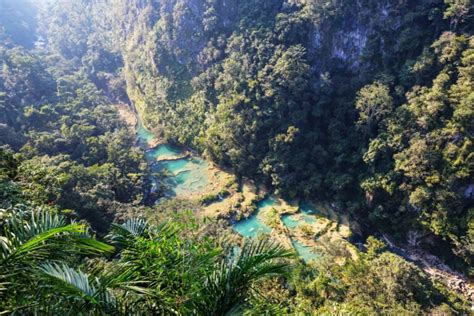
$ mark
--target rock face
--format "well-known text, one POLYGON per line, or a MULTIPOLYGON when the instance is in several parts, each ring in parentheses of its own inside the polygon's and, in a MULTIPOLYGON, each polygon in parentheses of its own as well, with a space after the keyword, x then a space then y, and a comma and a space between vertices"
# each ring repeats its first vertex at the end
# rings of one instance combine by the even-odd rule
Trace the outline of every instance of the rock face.
MULTIPOLYGON (((402 39, 403 26, 407 22, 402 20, 404 12, 410 9, 410 5, 402 1, 381 1, 369 4, 365 1, 352 1, 341 4, 344 8, 343 10, 338 9, 339 14, 332 16, 318 17, 318 11, 322 9, 314 4, 312 9, 314 13, 307 23, 311 30, 307 45, 308 51, 315 57, 313 61, 316 71, 325 71, 332 68, 333 63, 339 64, 339 68, 344 68, 356 74, 364 72, 374 67, 377 59, 384 58, 387 50, 396 50, 402 39), (388 41, 384 39, 386 34, 391 34, 392 40, 388 41), (374 57, 374 52, 379 53, 374 57)), ((300 0, 308 7, 312 1, 300 0)), ((425 1, 417 1, 421 3, 425 1)))
POLYGON ((344 69, 354 74, 363 74, 382 63, 387 51, 397 50, 403 41, 418 40, 402 34, 403 26, 418 19, 417 23, 423 25, 428 20, 428 16, 413 16, 411 21, 405 21, 401 18, 415 6, 427 0, 419 1, 415 4, 402 2, 384 1, 374 3, 366 1, 344 1, 328 4, 319 3, 319 1, 301 0, 264 1, 259 5, 231 0, 206 1, 202 0, 169 0, 148 2, 139 0, 134 0, 134 5, 127 1, 127 12, 120 12, 124 17, 117 22, 121 30, 126 30, 122 39, 126 48, 125 59, 126 66, 129 70, 128 82, 130 86, 140 85, 138 91, 155 90, 156 94, 171 99, 175 97, 182 98, 189 87, 191 79, 203 74, 208 68, 224 60, 229 50, 229 40, 232 36, 241 35, 248 38, 249 34, 245 33, 253 23, 257 29, 271 28, 272 33, 277 34, 281 28, 287 27, 290 38, 295 38, 294 43, 305 47, 308 60, 312 66, 311 71, 317 74, 344 69), (145 70, 150 72, 149 76, 157 79, 152 87, 146 86, 145 80, 136 77, 134 69, 143 68, 145 63, 145 70), (147 48, 148 57, 144 60, 134 55, 133 50, 147 48), (186 83, 179 86, 172 86, 177 80, 186 83), (253 12, 251 7, 259 7, 258 11, 253 12), (393 36, 387 40, 388 34, 393 36))
POLYGON ((437 257, 428 253, 417 247, 416 242, 415 244, 407 245, 403 248, 396 245, 392 242, 388 236, 382 235, 390 250, 406 259, 415 263, 427 274, 432 278, 438 280, 443 283, 452 290, 457 292, 470 301, 474 301, 474 283, 464 275, 454 271, 437 257))

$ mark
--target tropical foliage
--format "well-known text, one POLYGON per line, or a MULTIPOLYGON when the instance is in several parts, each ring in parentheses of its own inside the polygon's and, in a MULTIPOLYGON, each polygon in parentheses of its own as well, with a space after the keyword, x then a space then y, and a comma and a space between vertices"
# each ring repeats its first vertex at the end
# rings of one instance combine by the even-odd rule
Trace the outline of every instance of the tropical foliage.
MULTIPOLYGON (((412 246, 441 256, 450 266, 473 277, 474 248, 474 166, 473 162, 474 108, 474 10, 470 0, 361 1, 283 0, 126 0, 30 1, 2 0, 0 8, 0 314, 65 314, 69 315, 176 314, 222 315, 227 314, 445 314, 468 313, 467 302, 426 276, 417 266, 386 250, 384 244, 368 235, 390 234, 400 243, 412 242, 412 246), (292 257, 292 253, 266 239, 230 245, 228 221, 221 219, 203 225, 197 218, 178 215, 216 201, 216 195, 203 196, 200 201, 170 200, 154 205, 163 192, 148 193, 147 166, 130 127, 120 117, 116 105, 132 105, 145 125, 162 139, 192 147, 236 175, 238 181, 250 178, 285 198, 325 201, 357 222, 359 237, 366 240, 365 251, 348 251, 330 242, 317 263, 308 264, 292 257)), ((273 212, 270 219, 278 222, 280 214, 273 212)))
MULTIPOLYGON (((328 200, 362 221, 370 231, 374 228, 388 231, 403 241, 410 231, 416 231, 443 245, 439 254, 466 270, 472 263, 472 195, 463 193, 472 191, 472 53, 473 15, 471 1, 403 1, 382 3, 378 1, 225 1, 159 1, 161 2, 117 1, 112 8, 102 1, 70 4, 59 1, 52 6, 53 16, 61 14, 67 17, 68 32, 59 32, 61 20, 43 23, 42 28, 51 42, 49 49, 61 58, 78 62, 83 59, 89 72, 94 67, 93 75, 109 73, 125 80, 128 95, 147 125, 167 139, 194 147, 221 165, 231 168, 238 177, 250 177, 268 185, 284 197, 328 200), (104 56, 115 63, 97 63, 104 56)), ((106 91, 108 84, 100 81, 106 91)))
POLYGON ((65 218, 49 211, 28 209, 2 213, 1 254, 0 260, 1 274, 0 308, 7 313, 65 314, 69 315, 88 314, 181 314, 224 315, 230 312, 249 307, 248 300, 256 293, 252 285, 260 280, 287 272, 288 265, 282 259, 292 257, 293 253, 265 240, 245 243, 237 253, 227 255, 209 240, 192 239, 189 235, 183 235, 189 228, 170 220, 157 227, 149 225, 145 220, 137 218, 113 226, 106 238, 110 244, 98 241, 89 234, 85 224, 77 223, 66 224, 65 218))

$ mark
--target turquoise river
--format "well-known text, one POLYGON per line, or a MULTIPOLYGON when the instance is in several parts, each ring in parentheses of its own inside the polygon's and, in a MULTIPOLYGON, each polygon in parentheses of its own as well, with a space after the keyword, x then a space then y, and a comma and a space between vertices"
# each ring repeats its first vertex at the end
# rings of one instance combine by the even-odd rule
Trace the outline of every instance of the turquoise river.
MULTIPOLYGON (((155 185, 162 179, 160 184, 164 186, 167 197, 182 196, 193 194, 204 194, 207 185, 209 181, 207 170, 209 166, 208 162, 201 158, 189 155, 185 155, 181 149, 169 144, 163 144, 149 148, 155 139, 154 135, 139 123, 137 131, 137 139, 140 146, 145 149, 145 157, 147 162, 151 167, 153 182, 155 185)), ((248 218, 234 223, 233 229, 246 238, 254 238, 261 234, 269 234, 273 231, 259 217, 259 212, 275 206, 276 200, 272 198, 266 198, 258 203, 256 211, 248 218)), ((295 229, 303 223, 311 224, 317 222, 316 211, 307 206, 302 204, 300 208, 300 214, 284 215, 281 217, 282 221, 287 228, 291 230, 295 229)), ((310 261, 318 258, 318 254, 312 252, 311 249, 300 242, 292 239, 292 244, 300 256, 306 261, 310 261)))

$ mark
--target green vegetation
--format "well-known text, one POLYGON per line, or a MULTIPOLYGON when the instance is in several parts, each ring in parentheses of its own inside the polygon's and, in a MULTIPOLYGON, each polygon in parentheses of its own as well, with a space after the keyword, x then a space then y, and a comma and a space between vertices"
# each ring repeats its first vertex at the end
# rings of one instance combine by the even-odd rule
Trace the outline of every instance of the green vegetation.
POLYGON ((281 224, 280 215, 278 211, 275 208, 271 207, 266 210, 260 215, 263 219, 263 221, 268 227, 275 228, 273 229, 278 228, 281 224))
MULTIPOLYGON (((43 49, 31 50, 15 44, 16 32, 7 32, 18 25, 9 25, 11 19, 0 19, 5 34, 10 40, 0 41, 0 112, 0 166, 6 164, 11 168, 0 176, 0 195, 4 197, 0 203, 2 207, 9 207, 21 203, 37 206, 45 204, 63 209, 73 210, 81 218, 87 219, 95 229, 104 232, 116 216, 143 199, 143 174, 145 170, 142 152, 134 147, 135 139, 118 115, 116 110, 85 67, 76 67, 68 60, 59 57, 54 51, 46 53, 43 49), (18 192, 12 195, 7 192, 18 192)), ((5 1, 2 5, 11 6, 15 1, 5 1)))
MULTIPOLYGON (((439 69, 433 79, 425 85, 415 85, 406 95, 406 101, 395 110, 382 114, 377 123, 377 133, 370 139, 368 149, 364 155, 364 160, 369 167, 368 176, 362 181, 362 186, 371 197, 369 218, 379 226, 396 229, 406 224, 417 225, 450 242, 455 253, 471 265, 473 237, 472 225, 473 199, 463 193, 472 184, 473 174, 473 152, 472 133, 474 126, 474 93, 474 39, 448 32, 443 34, 433 45, 432 67, 439 69), (407 223, 414 215, 417 221, 407 223)), ((378 102, 386 97, 388 84, 385 89, 379 90, 364 88, 358 98, 358 103, 378 102)), ((430 70, 416 67, 421 60, 414 65, 413 72, 417 77, 430 70)))
POLYGON ((75 223, 67 224, 64 218, 49 212, 25 210, 21 212, 1 213, 8 218, 2 221, 0 264, 0 292, 2 312, 28 314, 56 314, 65 313, 69 315, 86 314, 144 314, 167 313, 211 315, 224 315, 248 306, 247 301, 257 293, 251 288, 253 283, 272 275, 282 275, 287 270, 287 263, 272 260, 291 257, 292 253, 266 241, 246 242, 237 256, 227 257, 209 241, 194 235, 191 228, 174 221, 169 221, 157 227, 148 225, 143 219, 131 219, 121 224, 114 224, 106 238, 115 248, 90 237, 84 224, 75 223))
POLYGON ((296 270, 294 277, 295 285, 298 295, 295 299, 299 302, 298 311, 307 313, 326 314, 331 314, 337 311, 341 314, 383 315, 421 315, 428 307, 431 314, 453 314, 455 309, 463 309, 463 303, 455 298, 447 296, 437 284, 431 284, 424 274, 415 266, 394 254, 385 251, 380 246, 380 241, 368 238, 367 253, 362 255, 357 259, 346 259, 344 263, 335 265, 334 261, 341 257, 336 244, 331 244, 331 251, 313 267, 302 267, 296 270))
POLYGON ((54 39, 53 46, 63 57, 97 61, 108 54, 121 62, 105 72, 125 79, 128 94, 146 123, 167 139, 194 147, 222 166, 229 167, 239 177, 250 177, 273 188, 276 193, 286 197, 329 201, 360 219, 369 230, 374 228, 389 232, 403 241, 409 231, 417 231, 443 244, 441 255, 453 263, 459 258, 464 270, 472 264, 472 199, 463 195, 472 184, 472 34, 473 16, 470 1, 406 1, 382 4, 378 1, 336 1, 329 4, 323 1, 233 1, 227 2, 190 0, 185 5, 170 1, 143 4, 138 1, 120 1, 104 10, 105 2, 77 4, 56 3, 53 12, 66 16, 69 33, 58 31, 58 21, 45 25, 46 34, 54 39))
MULTIPOLYGON (((459 296, 425 274, 420 268, 391 252, 380 240, 368 237, 363 251, 350 252, 336 241, 324 245, 324 234, 340 227, 330 221, 317 232, 307 225, 301 227, 302 234, 321 239, 322 259, 313 264, 302 263, 279 245, 260 240, 236 245, 226 217, 210 220, 185 216, 237 192, 249 180, 288 200, 325 202, 357 222, 361 237, 387 235, 398 243, 441 257, 451 268, 473 277, 474 239, 474 11, 470 0, 362 1, 211 0, 157 1, 129 0, 26 1, 2 0, 0 8, 0 314, 197 314, 201 315, 302 313, 313 314, 445 314, 468 313, 468 304, 459 296), (236 176, 220 191, 190 200, 157 200, 165 194, 151 183, 149 167, 131 129, 120 116, 114 104, 132 105, 140 119, 158 138, 193 148, 236 176)), ((228 213, 237 218, 257 207, 240 198, 228 213)), ((281 226, 280 212, 271 208, 261 216, 270 227, 281 226)))
POLYGON ((219 192, 214 194, 207 194, 200 197, 199 202, 204 205, 208 205, 219 200, 220 199, 226 198, 230 194, 228 190, 227 189, 223 189, 219 192))
POLYGON ((142 104, 141 111, 149 123, 160 127, 166 137, 195 147, 223 166, 230 166, 236 175, 251 177, 269 185, 282 196, 329 200, 364 221, 367 226, 387 231, 403 240, 409 230, 429 233, 445 245, 441 254, 447 258, 460 257, 465 268, 472 265, 472 214, 473 200, 462 195, 472 182, 472 40, 472 11, 468 1, 424 1, 383 5, 376 1, 339 1, 328 5, 319 1, 307 1, 303 4, 283 5, 278 1, 235 2, 230 5, 235 11, 224 10, 217 1, 201 3, 203 20, 178 6, 166 11, 165 4, 148 5, 150 12, 168 12, 155 20, 152 15, 135 17, 128 5, 124 10, 147 25, 134 28, 133 32, 139 39, 134 50, 123 53, 128 86, 134 92, 132 99, 142 104), (136 57, 144 42, 156 50, 153 59, 136 57), (150 73, 143 73, 142 68, 151 69, 150 73), (195 29, 191 38, 188 32, 195 29))

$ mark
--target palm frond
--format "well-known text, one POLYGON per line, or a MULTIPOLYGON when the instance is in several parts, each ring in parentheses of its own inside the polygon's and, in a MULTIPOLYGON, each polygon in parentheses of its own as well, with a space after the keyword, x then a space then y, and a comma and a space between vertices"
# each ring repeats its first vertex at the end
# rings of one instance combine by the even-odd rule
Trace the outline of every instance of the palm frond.
POLYGON ((112 224, 111 231, 106 237, 111 243, 122 246, 129 244, 130 240, 138 237, 144 237, 147 233, 150 227, 145 219, 141 218, 132 218, 121 224, 112 224))
POLYGON ((77 271, 71 268, 65 264, 47 263, 41 265, 38 269, 46 275, 62 282, 66 287, 61 288, 61 292, 67 292, 80 293, 82 297, 87 297, 92 299, 95 295, 97 291, 95 287, 90 283, 87 275, 81 271, 77 271))
POLYGON ((10 243, 2 241, 2 250, 0 264, 4 264, 12 260, 22 260, 26 257, 37 260, 50 259, 63 253, 98 253, 111 252, 114 248, 91 238, 73 238, 73 241, 66 238, 68 233, 83 233, 85 229, 85 225, 76 223, 65 226, 51 229, 38 234, 34 236, 30 239, 23 243, 15 242, 10 243))
POLYGON ((276 275, 281 275, 286 272, 287 264, 284 262, 275 262, 275 259, 289 258, 295 255, 294 253, 285 249, 277 244, 264 240, 246 242, 237 257, 221 261, 219 265, 206 279, 202 290, 198 295, 195 301, 195 309, 200 313, 206 314, 223 315, 233 310, 239 310, 250 292, 252 284, 256 281, 265 277, 276 275))
POLYGON ((22 260, 27 257, 35 260, 51 259, 53 255, 58 256, 61 254, 80 253, 93 254, 112 252, 114 247, 91 238, 87 232, 87 228, 85 224, 77 223, 66 225, 64 218, 61 216, 48 213, 32 212, 30 216, 22 215, 16 215, 2 226, 2 236, 0 236, 0 266, 8 262, 14 260, 22 260))
POLYGON ((112 253, 116 249, 112 246, 105 243, 99 241, 93 238, 82 236, 82 237, 74 235, 70 237, 71 241, 71 245, 74 245, 78 253, 87 254, 108 253, 112 253))
POLYGON ((93 279, 83 272, 72 268, 65 264, 50 263, 46 263, 41 265, 38 269, 42 272, 45 277, 51 281, 48 285, 48 288, 52 286, 57 294, 61 294, 71 299, 88 301, 88 303, 99 306, 115 305, 115 298, 108 289, 100 284, 97 278, 93 279))
POLYGON ((276 263, 271 261, 274 259, 289 258, 294 256, 293 252, 287 250, 280 245, 265 239, 261 240, 248 242, 244 245, 240 254, 236 260, 235 265, 240 273, 245 273, 247 277, 253 280, 256 280, 263 276, 268 276, 274 274, 282 274, 286 272, 287 263, 276 263))
POLYGON ((54 228, 51 229, 32 236, 28 241, 23 238, 16 239, 15 231, 9 231, 9 236, 12 237, 2 243, 3 250, 2 255, 3 263, 24 256, 37 257, 35 258, 41 259, 48 255, 48 253, 43 251, 51 245, 45 242, 60 234, 64 234, 70 232, 80 232, 84 230, 84 224, 73 224, 62 227, 54 228), (5 247, 7 244, 9 247, 5 247))
POLYGON ((4 231, 2 235, 8 238, 14 237, 12 239, 19 243, 23 243, 37 235, 49 230, 65 226, 66 222, 64 217, 57 214, 53 214, 52 212, 45 212, 40 209, 29 212, 23 212, 13 213, 11 218, 7 221, 3 227, 4 231))

